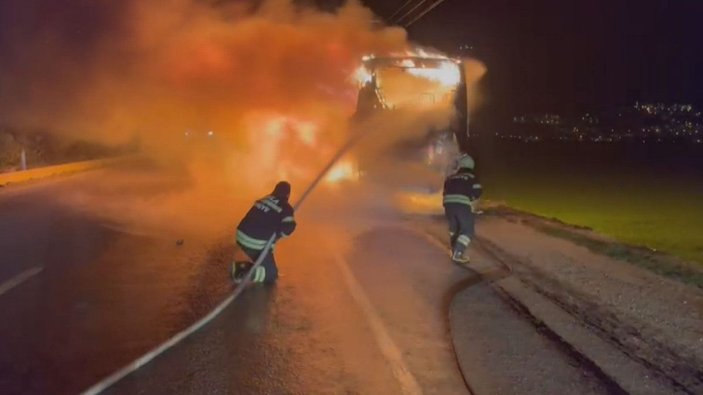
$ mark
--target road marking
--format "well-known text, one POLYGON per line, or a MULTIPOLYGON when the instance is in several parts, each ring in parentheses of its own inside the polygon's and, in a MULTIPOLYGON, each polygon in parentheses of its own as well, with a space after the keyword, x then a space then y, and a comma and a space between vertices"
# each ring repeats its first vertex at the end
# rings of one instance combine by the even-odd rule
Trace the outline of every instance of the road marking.
POLYGON ((443 251, 449 251, 449 255, 451 256, 451 250, 449 246, 445 244, 440 241, 433 235, 426 233, 428 232, 422 231, 418 231, 414 229, 412 230, 416 232, 416 234, 417 234, 421 236, 427 241, 431 244, 432 244, 437 248, 443 251))
MULTIPOLYGON (((102 392, 133 372, 138 370, 169 349, 207 324, 215 318, 237 298, 247 286, 255 270, 250 270, 241 282, 235 287, 234 291, 208 314, 188 327, 174 335, 166 341, 127 365, 100 381, 81 393, 83 395, 95 395, 102 392)), ((262 263, 265 257, 267 252, 272 246, 275 236, 273 234, 268 241, 263 251, 254 263, 252 269, 259 267, 262 263)))
POLYGON ((2 295, 36 275, 43 271, 43 267, 35 267, 28 269, 12 278, 1 285, 0 286, 0 295, 2 295))
POLYGON ((385 326, 360 285, 350 270, 348 265, 344 259, 337 253, 333 253, 334 260, 342 273, 348 289, 352 297, 359 306, 368 322, 377 343, 382 353, 388 362, 394 375, 400 384, 403 394, 414 395, 422 395, 422 390, 415 378, 407 367, 401 352, 390 336, 385 326))

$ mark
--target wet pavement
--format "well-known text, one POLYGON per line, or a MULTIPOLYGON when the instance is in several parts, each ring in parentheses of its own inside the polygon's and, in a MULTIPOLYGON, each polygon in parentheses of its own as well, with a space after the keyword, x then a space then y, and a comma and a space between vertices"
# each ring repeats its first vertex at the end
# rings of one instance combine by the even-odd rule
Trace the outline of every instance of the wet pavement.
MULTIPOLYGON (((317 190, 297 214, 299 228, 291 238, 281 241, 275 250, 281 276, 276 286, 252 286, 211 322, 104 392, 111 394, 399 394, 623 393, 596 365, 557 336, 500 287, 516 274, 481 241, 471 249, 472 271, 451 264, 442 241, 446 231, 444 223, 428 216, 404 215, 396 210, 390 191, 368 186, 317 190)), ((234 201, 231 191, 211 187, 206 194, 188 194, 189 183, 159 172, 111 169, 0 191, 0 248, 2 252, 0 278, 0 394, 79 394, 204 316, 233 290, 227 271, 233 254, 231 230, 246 206, 234 201)), ((481 219, 478 231, 490 233, 481 219)), ((492 234, 503 240, 506 234, 492 234)))
MULTIPOLYGON (((470 274, 448 263, 446 253, 428 241, 422 233, 387 207, 355 207, 347 217, 329 216, 340 208, 322 204, 328 196, 321 195, 310 202, 299 218, 299 231, 275 249, 282 275, 277 286, 250 288, 216 319, 200 331, 107 391, 111 393, 468 393, 449 342, 446 314, 448 292, 470 274)), ((0 295, 0 350, 0 391, 4 394, 70 394, 82 391, 204 315, 232 289, 225 274, 231 251, 227 239, 189 240, 177 247, 173 237, 142 232, 112 221, 58 197, 72 194, 104 175, 94 174, 5 191, 0 196, 0 208, 3 255, 0 284, 35 266, 44 269, 0 295)), ((134 187, 129 193, 147 201, 157 188, 134 187)))
MULTIPOLYGON (((75 394, 90 385, 97 379, 130 360, 207 311, 228 290, 209 284, 204 286, 203 262, 207 262, 209 245, 197 241, 177 247, 172 239, 134 233, 90 212, 67 202, 66 197, 104 177, 105 173, 97 172, 32 185, 9 188, 0 192, 0 249, 2 256, 0 267, 0 283, 5 285, 0 298, 0 394, 75 394), (34 268, 38 269, 29 277, 21 275, 34 268)), ((133 191, 145 198, 151 192, 133 191)))
POLYGON ((276 252, 282 276, 275 287, 252 287, 206 327, 108 390, 109 394, 136 393, 171 393, 188 394, 211 393, 301 394, 305 393, 336 394, 416 393, 437 394, 461 394, 468 393, 455 359, 448 333, 446 294, 455 284, 465 279, 467 272, 448 263, 446 254, 400 217, 365 218, 362 210, 353 219, 326 221, 321 213, 310 210, 299 217, 300 228, 294 237, 277 246, 276 252))

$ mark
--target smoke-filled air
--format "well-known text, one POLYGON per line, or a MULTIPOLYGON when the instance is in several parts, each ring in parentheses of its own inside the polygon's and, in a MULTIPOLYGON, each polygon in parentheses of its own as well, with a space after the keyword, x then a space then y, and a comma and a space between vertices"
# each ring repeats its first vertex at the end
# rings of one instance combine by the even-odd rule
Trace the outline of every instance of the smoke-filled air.
MULTIPOLYGON (((14 28, 0 27, 0 43, 11 56, 0 60, 0 122, 19 128, 42 128, 62 135, 115 144, 138 139, 142 150, 174 168, 187 170, 191 193, 165 197, 161 207, 170 216, 186 202, 193 209, 214 208, 200 217, 221 218, 215 208, 227 204, 224 197, 234 195, 248 198, 267 192, 276 180, 286 178, 294 183, 294 198, 352 133, 348 120, 355 111, 360 84, 361 59, 367 55, 409 54, 415 51, 402 28, 378 26, 371 11, 352 0, 331 13, 303 6, 289 0, 241 1, 218 2, 187 0, 141 1, 76 0, 70 8, 52 0, 7 0, 0 5, 0 24, 14 28)), ((374 129, 358 148, 376 154, 400 138, 423 135, 429 125, 440 127, 449 123, 451 108, 401 112, 386 119, 372 119, 365 125, 374 129)), ((446 76, 423 75, 421 69, 404 87, 423 88, 433 84, 447 84, 446 76)), ((356 172, 356 162, 348 157, 331 172, 330 181, 356 172)), ((124 201, 131 209, 115 208, 125 218, 127 210, 144 220, 136 202, 124 201)), ((482 76, 482 65, 470 63, 472 70, 466 73, 470 83, 482 76)), ((404 101, 402 91, 389 88, 388 95, 404 101)), ((118 193, 119 180, 108 190, 118 193)), ((392 81, 394 71, 388 72, 385 80, 392 81)))

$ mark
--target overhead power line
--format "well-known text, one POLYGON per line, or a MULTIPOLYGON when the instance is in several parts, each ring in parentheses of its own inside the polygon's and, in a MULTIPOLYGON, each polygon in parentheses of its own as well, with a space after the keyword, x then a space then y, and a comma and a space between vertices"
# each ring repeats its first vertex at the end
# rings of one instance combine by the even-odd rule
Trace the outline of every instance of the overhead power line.
POLYGON ((415 1, 416 0, 408 0, 403 4, 388 18, 389 23, 390 22, 392 22, 393 18, 409 5, 415 1))
POLYGON ((428 13, 445 1, 446 0, 437 0, 422 12, 416 17, 406 24, 404 25, 406 28, 410 26, 426 15, 428 13))
POLYGON ((396 19, 394 23, 400 24, 403 20, 410 16, 421 6, 425 4, 429 0, 420 0, 415 6, 411 8, 401 16, 400 17, 396 19))

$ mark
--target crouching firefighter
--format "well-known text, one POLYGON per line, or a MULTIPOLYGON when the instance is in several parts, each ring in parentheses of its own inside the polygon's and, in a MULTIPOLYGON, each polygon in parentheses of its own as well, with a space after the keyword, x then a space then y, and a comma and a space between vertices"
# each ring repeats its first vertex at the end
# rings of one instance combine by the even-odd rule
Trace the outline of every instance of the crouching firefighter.
POLYGON ((235 256, 232 275, 235 283, 240 283, 252 267, 261 254, 265 254, 261 264, 255 270, 250 278, 253 283, 274 283, 278 276, 278 272, 273 253, 273 243, 268 251, 264 251, 266 245, 271 237, 275 237, 274 243, 280 239, 290 236, 297 226, 294 217, 294 210, 289 203, 291 188, 289 182, 281 181, 275 187, 271 194, 256 201, 237 227, 236 236, 236 242, 246 256, 244 260, 235 256))
POLYGON ((465 153, 458 160, 458 168, 455 173, 448 176, 445 181, 443 195, 443 204, 449 225, 451 252, 451 258, 456 263, 465 264, 469 262, 466 250, 474 236, 474 205, 481 196, 482 192, 482 187, 477 178, 473 173, 475 164, 473 159, 465 153))

